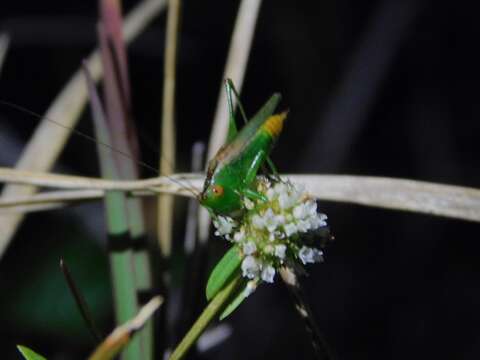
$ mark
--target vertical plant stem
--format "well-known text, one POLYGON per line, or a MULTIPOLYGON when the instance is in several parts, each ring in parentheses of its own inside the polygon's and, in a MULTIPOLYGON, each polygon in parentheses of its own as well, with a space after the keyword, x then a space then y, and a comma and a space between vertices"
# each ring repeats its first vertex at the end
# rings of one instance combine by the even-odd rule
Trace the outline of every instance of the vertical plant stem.
POLYGON ((1 73, 6 57, 8 52, 10 41, 10 37, 5 33, 1 33, 0 36, 0 73, 1 73))
MULTIPOLYGON (((109 230, 110 256, 110 261, 114 300, 115 302, 116 323, 120 324, 124 323, 134 316, 138 310, 137 297, 134 268, 133 263, 133 252, 129 249, 125 249, 122 243, 129 242, 130 235, 129 233, 125 194, 122 192, 109 191, 106 195, 105 199, 107 216, 107 222, 109 230)), ((127 360, 134 360, 143 358, 140 338, 138 337, 131 341, 122 354, 122 359, 127 360)))
MULTIPOLYGON (((193 321, 201 309, 202 303, 199 299, 203 294, 203 281, 207 265, 207 257, 206 244, 199 243, 198 238, 198 210, 199 204, 197 199, 189 199, 188 204, 187 217, 184 246, 185 258, 185 276, 183 282, 181 296, 181 309, 177 329, 176 336, 181 335, 187 331, 189 326, 193 321)), ((202 170, 205 145, 200 142, 196 142, 192 148, 192 173, 198 173, 202 170)))
MULTIPOLYGON (((107 113, 107 120, 113 146, 125 153, 131 154, 131 158, 125 159, 114 152, 112 159, 117 166, 119 179, 138 179, 137 161, 139 160, 139 146, 134 122, 132 117, 128 60, 122 27, 121 5, 119 1, 111 0, 103 0, 100 3, 101 21, 99 28, 100 45, 105 76, 104 90, 107 113)), ((141 201, 137 198, 126 198, 126 204, 127 218, 129 222, 129 229, 133 250, 133 264, 136 288, 137 301, 141 306, 147 296, 151 297, 152 281, 150 270, 150 261, 147 251, 147 241, 146 237, 144 215, 141 201)), ((139 333, 142 353, 142 359, 151 360, 153 356, 153 328, 151 322, 139 333)))
MULTIPOLYGON (((116 322, 122 324, 135 315, 138 309, 137 296, 137 288, 135 280, 135 270, 133 262, 133 253, 131 249, 131 238, 126 195, 121 191, 107 191, 104 199, 108 233, 108 239, 110 263, 115 308, 116 322)), ((101 173, 103 178, 115 179, 119 178, 120 173, 115 160, 115 153, 111 150, 112 142, 104 112, 96 89, 86 65, 85 70, 94 124, 95 133, 98 140, 97 148, 99 156, 101 173)), ((140 338, 136 337, 128 346, 122 354, 122 360, 135 360, 143 357, 140 338)))
MULTIPOLYGON (((179 23, 181 4, 181 0, 169 0, 166 37, 164 68, 163 102, 162 115, 160 171, 163 175, 168 175, 174 172, 175 168, 175 97, 176 75, 176 62, 178 42, 179 23)), ((158 201, 158 217, 157 222, 158 226, 157 230, 159 245, 165 259, 168 259, 171 253, 172 231, 173 205, 173 197, 168 195, 160 195, 158 201)))
POLYGON ((298 276, 292 268, 284 267, 279 271, 283 281, 287 287, 291 295, 294 302, 294 306, 296 311, 304 323, 306 330, 310 337, 311 343, 317 360, 333 360, 334 357, 328 345, 319 330, 312 311, 304 294, 301 285, 298 280, 298 276))
POLYGON ((91 311, 82 293, 76 283, 66 263, 62 257, 60 260, 60 268, 64 276, 73 298, 74 299, 82 317, 84 321, 91 333, 96 342, 99 343, 102 341, 102 336, 97 326, 91 311))
POLYGON ((227 303, 235 293, 242 280, 240 275, 236 277, 215 296, 201 314, 174 351, 169 359, 170 360, 176 360, 184 358, 188 351, 210 323, 223 309, 227 304, 227 303))

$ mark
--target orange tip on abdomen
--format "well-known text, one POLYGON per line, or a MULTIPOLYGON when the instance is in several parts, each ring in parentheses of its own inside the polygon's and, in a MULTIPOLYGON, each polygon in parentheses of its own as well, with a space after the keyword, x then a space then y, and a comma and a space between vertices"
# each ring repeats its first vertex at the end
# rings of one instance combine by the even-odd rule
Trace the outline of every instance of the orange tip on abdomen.
POLYGON ((262 126, 262 129, 266 131, 271 137, 276 138, 279 136, 283 128, 283 125, 285 118, 286 120, 287 112, 281 112, 283 113, 273 115, 268 118, 262 126))

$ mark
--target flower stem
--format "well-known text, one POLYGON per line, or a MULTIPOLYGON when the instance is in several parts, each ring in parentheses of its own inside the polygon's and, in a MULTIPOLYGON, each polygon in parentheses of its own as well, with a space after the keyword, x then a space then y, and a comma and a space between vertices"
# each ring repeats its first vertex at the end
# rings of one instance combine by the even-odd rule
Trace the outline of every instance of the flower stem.
POLYGON ((320 332, 311 309, 303 292, 296 273, 292 268, 284 267, 280 269, 280 274, 291 295, 294 302, 295 308, 300 317, 304 322, 306 330, 310 337, 311 342, 315 355, 315 359, 320 360, 335 360, 335 355, 320 332))
POLYGON ((170 360, 178 360, 183 358, 191 347, 213 319, 216 316, 220 313, 234 294, 241 282, 241 276, 238 275, 223 289, 215 296, 201 314, 174 351, 169 359, 170 360))

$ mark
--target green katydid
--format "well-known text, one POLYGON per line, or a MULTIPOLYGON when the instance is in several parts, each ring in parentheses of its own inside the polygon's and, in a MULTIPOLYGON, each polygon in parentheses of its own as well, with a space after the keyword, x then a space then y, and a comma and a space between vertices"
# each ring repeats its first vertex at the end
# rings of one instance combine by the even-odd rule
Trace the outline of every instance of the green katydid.
POLYGON ((283 122, 286 117, 286 112, 276 115, 272 115, 281 98, 280 94, 274 94, 270 98, 250 121, 237 134, 234 118, 234 112, 231 99, 231 93, 236 92, 231 81, 227 79, 226 86, 230 118, 229 138, 226 145, 219 150, 214 158, 210 160, 203 190, 199 198, 200 204, 206 208, 215 215, 228 215, 234 217, 242 210, 242 197, 257 199, 263 197, 252 187, 258 171, 267 159, 271 150, 283 127, 283 122))

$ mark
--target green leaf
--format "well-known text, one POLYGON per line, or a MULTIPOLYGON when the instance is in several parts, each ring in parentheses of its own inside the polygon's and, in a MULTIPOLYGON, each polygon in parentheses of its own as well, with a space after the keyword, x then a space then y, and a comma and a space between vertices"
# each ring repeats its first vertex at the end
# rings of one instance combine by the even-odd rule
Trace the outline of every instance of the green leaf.
POLYGON ((218 319, 222 320, 229 316, 248 296, 245 291, 246 287, 247 287, 248 281, 242 279, 242 284, 241 284, 235 297, 223 311, 218 319))
POLYGON ((17 345, 17 348, 22 355, 23 355, 26 360, 46 360, 46 358, 38 354, 32 350, 25 346, 19 345, 17 345))
POLYGON ((223 257, 217 264, 210 275, 207 283, 206 292, 206 296, 208 301, 212 299, 228 282, 235 274, 240 268, 241 263, 242 259, 239 249, 234 245, 223 257))

